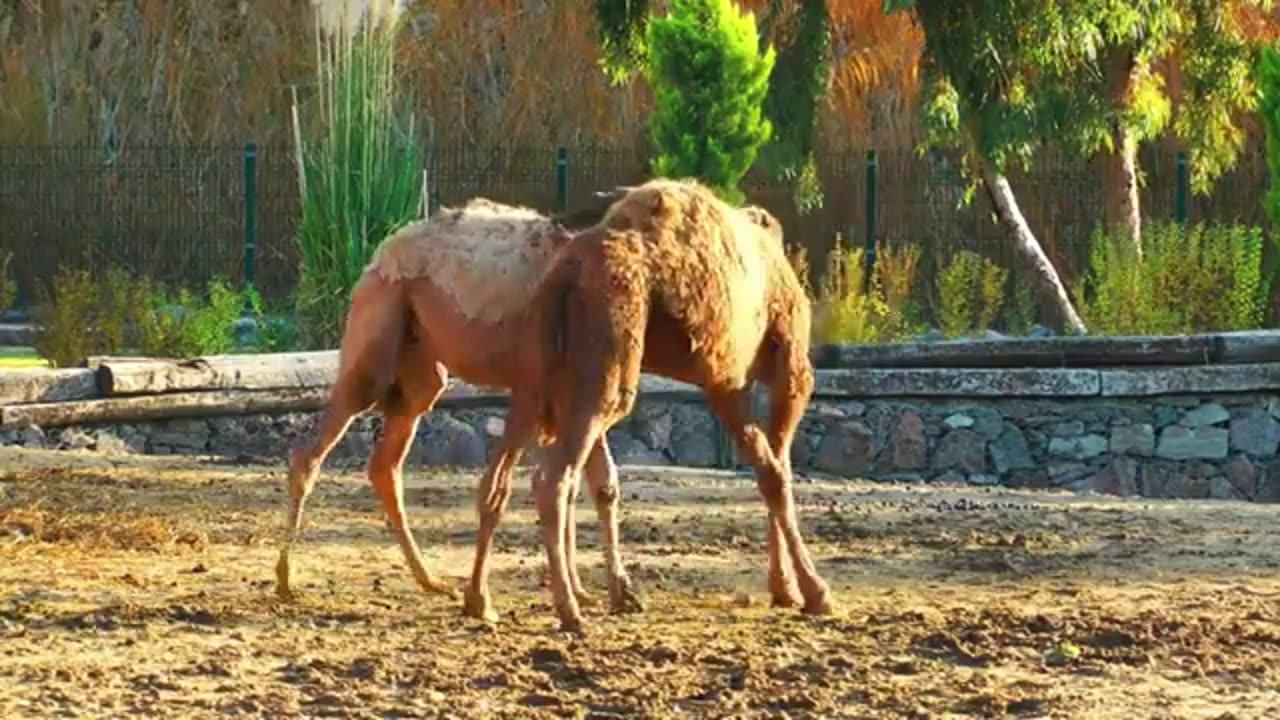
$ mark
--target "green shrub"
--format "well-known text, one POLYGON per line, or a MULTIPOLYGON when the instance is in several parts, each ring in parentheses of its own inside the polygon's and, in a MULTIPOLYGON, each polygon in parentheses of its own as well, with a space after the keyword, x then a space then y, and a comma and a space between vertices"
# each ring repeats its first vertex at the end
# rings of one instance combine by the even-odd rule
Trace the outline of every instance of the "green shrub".
POLYGON ((868 285, 864 249, 845 247, 842 238, 838 237, 829 257, 827 271, 815 302, 814 337, 818 342, 839 343, 869 343, 894 341, 918 332, 918 324, 913 321, 912 291, 920 253, 915 246, 886 247, 879 253, 868 285))
POLYGON ((87 356, 101 352, 92 329, 100 293, 89 271, 61 268, 54 277, 51 290, 39 285, 35 289, 36 300, 32 313, 34 337, 33 344, 37 352, 54 367, 62 368, 78 366, 87 356))
POLYGON ((939 274, 937 281, 938 317, 942 332, 948 337, 959 337, 991 328, 1003 304, 1007 271, 988 259, 971 251, 963 250, 955 253, 939 274))
POLYGON ((94 310, 93 329, 95 347, 102 348, 106 352, 115 352, 127 347, 134 334, 133 328, 136 324, 141 306, 135 303, 137 299, 132 291, 135 281, 131 274, 119 268, 111 268, 98 278, 97 283, 98 304, 94 310))
POLYGON ((38 302, 33 310, 37 352, 57 367, 77 366, 93 354, 139 354, 150 357, 183 358, 231 352, 234 347, 233 326, 245 302, 244 295, 220 278, 210 279, 202 296, 183 288, 172 294, 161 284, 144 277, 134 279, 128 272, 112 268, 95 279, 88 271, 63 269, 55 277, 51 294, 37 287, 38 302))
POLYGON ((206 285, 207 298, 197 300, 188 292, 184 291, 179 300, 179 305, 188 311, 183 324, 184 328, 185 356, 216 354, 225 354, 233 350, 235 344, 234 325, 245 305, 245 295, 231 286, 224 278, 213 278, 206 285))
POLYGON ((283 352, 298 348, 299 336, 297 324, 288 315, 278 314, 268 314, 268 309, 260 294, 253 288, 249 288, 245 293, 257 327, 253 347, 260 352, 283 352))
POLYGON ((16 300, 17 291, 17 287, 10 272, 10 264, 12 260, 12 253, 8 252, 0 253, 0 313, 11 308, 16 300))
POLYGON ((1280 224, 1280 49, 1274 46, 1264 45, 1260 49, 1255 73, 1258 85, 1258 113, 1262 121, 1265 141, 1265 153, 1269 176, 1268 188, 1263 200, 1264 209, 1273 226, 1280 224))
POLYGON ((650 19, 647 28, 648 63, 645 70, 654 95, 654 109, 648 121, 655 154, 652 171, 658 176, 699 178, 729 201, 738 204, 743 197, 738 184, 754 163, 758 150, 771 136, 772 126, 762 111, 775 59, 774 48, 762 45, 752 13, 739 9, 732 0, 671 0, 668 15, 650 19))
POLYGON ((1005 307, 1005 319, 1004 323, 1006 331, 1013 335, 1028 335, 1037 321, 1038 306, 1035 293, 1035 289, 1029 281, 1016 274, 1011 274, 1010 283, 1012 290, 1009 300, 1005 307))
POLYGON ((1089 265, 1076 290, 1083 318, 1093 333, 1121 335, 1169 335, 1259 328, 1265 323, 1270 287, 1270 274, 1263 266, 1265 237, 1260 229, 1234 225, 1196 225, 1185 227, 1176 223, 1153 223, 1143 229, 1143 248, 1140 258, 1132 246, 1115 242, 1101 230, 1095 231, 1090 248, 1089 265))

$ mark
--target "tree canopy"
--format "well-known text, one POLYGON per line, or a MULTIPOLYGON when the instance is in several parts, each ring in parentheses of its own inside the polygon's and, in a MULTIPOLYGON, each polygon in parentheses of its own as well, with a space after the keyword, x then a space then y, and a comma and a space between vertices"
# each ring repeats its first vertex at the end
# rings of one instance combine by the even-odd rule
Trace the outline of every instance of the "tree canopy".
POLYGON ((653 172, 664 177, 699 177, 734 202, 741 202, 742 195, 737 186, 755 160, 759 148, 771 135, 772 127, 762 110, 776 56, 772 46, 762 49, 753 15, 737 9, 732 0, 672 0, 669 14, 649 20, 647 77, 655 95, 655 108, 649 124, 654 147, 653 172))

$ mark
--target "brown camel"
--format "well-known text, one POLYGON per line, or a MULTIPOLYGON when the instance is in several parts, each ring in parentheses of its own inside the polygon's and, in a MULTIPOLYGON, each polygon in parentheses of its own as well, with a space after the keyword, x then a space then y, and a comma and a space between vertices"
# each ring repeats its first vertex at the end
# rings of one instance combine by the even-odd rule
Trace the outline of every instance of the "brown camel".
MULTIPOLYGON (((383 242, 354 290, 340 346, 338 376, 313 435, 302 439, 290 453, 289 492, 286 532, 276 568, 278 594, 289 597, 289 553, 300 532, 303 507, 327 455, 341 438, 353 417, 376 406, 384 415, 383 431, 369 461, 368 475, 413 575, 423 590, 457 596, 453 588, 433 576, 423 563, 403 510, 401 470, 420 416, 430 411, 446 386, 450 373, 472 384, 508 390, 528 369, 518 347, 516 328, 523 326, 526 309, 556 249, 569 237, 562 225, 581 227, 597 222, 609 205, 606 201, 563 218, 548 218, 532 210, 477 198, 460 208, 443 209, 432 217, 406 226, 383 242)), ((484 475, 476 500, 481 523, 475 563, 465 595, 466 613, 479 617, 493 618, 487 585, 487 558, 493 534, 510 497, 510 477, 530 433, 507 432, 484 475)), ((603 438, 591 453, 586 473, 593 496, 616 496, 617 471, 603 438)), ((620 570, 611 576, 610 597, 614 611, 637 610, 640 606, 620 565, 615 531, 605 546, 607 564, 620 570)), ((616 527, 616 502, 597 506, 603 527, 616 527)), ((580 601, 589 601, 574 569, 570 579, 580 601)), ((576 540, 571 532, 564 540, 572 558, 576 540)))
POLYGON ((601 223, 576 234, 563 246, 539 287, 526 337, 539 374, 512 390, 512 417, 518 422, 535 413, 546 445, 534 490, 557 613, 563 630, 581 631, 581 616, 572 585, 566 536, 570 499, 591 452, 610 427, 631 412, 642 370, 697 385, 754 467, 758 486, 770 513, 769 582, 775 605, 793 605, 802 600, 806 614, 830 613, 829 588, 816 571, 798 529, 791 490, 790 447, 814 384, 808 352, 810 305, 777 237, 748 212, 736 212, 697 182, 657 179, 631 189, 610 209, 601 223), (770 416, 766 432, 750 418, 750 384, 758 380, 770 388, 770 416))

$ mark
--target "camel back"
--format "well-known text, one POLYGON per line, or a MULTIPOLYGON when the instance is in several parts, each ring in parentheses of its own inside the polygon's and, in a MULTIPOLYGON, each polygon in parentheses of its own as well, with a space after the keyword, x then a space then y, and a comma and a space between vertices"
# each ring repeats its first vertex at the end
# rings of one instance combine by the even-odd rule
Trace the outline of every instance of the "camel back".
POLYGON ((483 198, 476 198, 459 208, 444 208, 430 218, 411 223, 390 236, 379 246, 366 270, 376 272, 389 282, 425 278, 451 299, 465 318, 493 324, 513 316, 527 305, 552 259, 560 232, 552 220, 529 208, 502 204, 483 198))
POLYGON ((715 357, 710 361, 745 372, 756 352, 772 312, 794 312, 796 283, 788 282, 785 273, 790 269, 776 233, 759 220, 766 215, 734 209, 697 181, 658 179, 634 187, 611 207, 602 224, 614 230, 636 230, 644 236, 644 263, 650 286, 668 313, 676 317, 694 336, 694 341, 715 357))

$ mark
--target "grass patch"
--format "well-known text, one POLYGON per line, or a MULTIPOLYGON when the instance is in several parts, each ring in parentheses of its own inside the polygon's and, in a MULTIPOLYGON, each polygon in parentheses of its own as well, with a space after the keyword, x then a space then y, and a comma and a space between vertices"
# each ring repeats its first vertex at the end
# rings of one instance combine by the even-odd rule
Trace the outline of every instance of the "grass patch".
POLYGON ((35 352, 34 348, 17 346, 0 346, 0 370, 11 369, 36 368, 48 367, 48 363, 35 352))

